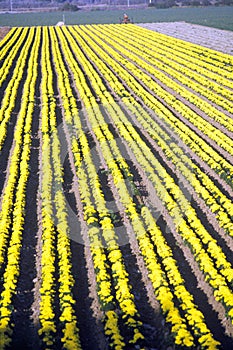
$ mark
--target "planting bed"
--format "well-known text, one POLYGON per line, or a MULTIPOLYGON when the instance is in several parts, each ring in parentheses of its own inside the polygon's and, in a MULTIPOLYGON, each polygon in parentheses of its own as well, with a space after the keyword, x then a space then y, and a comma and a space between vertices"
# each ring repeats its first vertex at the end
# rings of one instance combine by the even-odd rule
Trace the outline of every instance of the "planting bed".
POLYGON ((233 57, 228 55, 133 25, 116 24, 49 27, 13 28, 0 43, 0 85, 3 93, 0 110, 0 292, 0 347, 12 349, 216 349, 229 349, 233 347, 233 99, 233 57))

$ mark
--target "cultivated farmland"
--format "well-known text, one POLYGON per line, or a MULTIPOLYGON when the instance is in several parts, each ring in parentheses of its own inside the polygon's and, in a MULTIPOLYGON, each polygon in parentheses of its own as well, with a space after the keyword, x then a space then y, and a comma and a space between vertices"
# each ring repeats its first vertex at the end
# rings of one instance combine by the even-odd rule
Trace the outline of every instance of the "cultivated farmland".
POLYGON ((225 54, 136 26, 115 24, 50 27, 12 28, 0 43, 0 83, 2 94, 0 114, 0 260, 1 268, 0 291, 0 348, 64 349, 230 349, 233 345, 233 93, 233 57, 225 54))

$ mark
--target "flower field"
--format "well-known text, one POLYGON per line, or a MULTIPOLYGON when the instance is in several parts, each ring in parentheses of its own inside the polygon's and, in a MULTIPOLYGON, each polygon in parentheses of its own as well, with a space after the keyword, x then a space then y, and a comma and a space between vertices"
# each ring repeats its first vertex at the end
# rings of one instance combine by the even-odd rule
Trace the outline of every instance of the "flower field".
POLYGON ((0 110, 0 289, 0 349, 6 349, 205 349, 229 349, 233 347, 233 81, 233 56, 218 52, 133 25, 110 24, 51 27, 13 27, 0 43, 0 83, 2 94, 0 110))

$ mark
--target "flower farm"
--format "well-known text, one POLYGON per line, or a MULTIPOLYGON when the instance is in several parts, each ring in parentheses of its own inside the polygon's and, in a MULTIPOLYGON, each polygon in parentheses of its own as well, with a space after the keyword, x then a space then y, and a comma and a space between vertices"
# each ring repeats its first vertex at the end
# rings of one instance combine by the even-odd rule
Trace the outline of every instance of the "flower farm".
POLYGON ((0 109, 0 292, 0 349, 169 349, 233 349, 233 56, 218 52, 133 25, 112 24, 51 27, 12 28, 0 43, 0 83, 2 94, 0 109))

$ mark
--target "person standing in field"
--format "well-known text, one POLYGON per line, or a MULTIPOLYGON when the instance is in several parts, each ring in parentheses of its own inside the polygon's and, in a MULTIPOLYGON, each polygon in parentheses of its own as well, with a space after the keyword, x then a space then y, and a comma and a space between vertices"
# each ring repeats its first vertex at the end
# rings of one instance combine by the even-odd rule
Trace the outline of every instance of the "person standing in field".
POLYGON ((129 22, 129 18, 127 14, 125 12, 124 17, 124 23, 128 23, 129 22))

